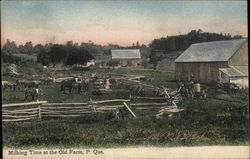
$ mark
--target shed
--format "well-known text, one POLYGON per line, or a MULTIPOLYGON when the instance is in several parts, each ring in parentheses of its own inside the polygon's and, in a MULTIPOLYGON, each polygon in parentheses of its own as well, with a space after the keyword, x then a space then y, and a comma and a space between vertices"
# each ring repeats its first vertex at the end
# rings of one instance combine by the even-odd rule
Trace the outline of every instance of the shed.
POLYGON ((228 40, 208 42, 199 43, 193 44, 180 55, 175 61, 175 66, 176 80, 181 81, 185 81, 190 80, 192 74, 196 80, 202 83, 213 83, 219 81, 219 68, 228 68, 229 65, 234 66, 248 66, 248 39, 235 39, 233 40, 228 40))
POLYGON ((113 49, 112 51, 111 49, 112 59, 114 61, 119 61, 119 64, 124 67, 133 67, 140 66, 142 61, 141 58, 141 54, 139 49, 113 49))
POLYGON ((225 83, 232 83, 236 84, 242 88, 244 88, 242 89, 248 88, 248 66, 229 66, 229 68, 220 68, 219 71, 219 78, 220 82, 225 83))

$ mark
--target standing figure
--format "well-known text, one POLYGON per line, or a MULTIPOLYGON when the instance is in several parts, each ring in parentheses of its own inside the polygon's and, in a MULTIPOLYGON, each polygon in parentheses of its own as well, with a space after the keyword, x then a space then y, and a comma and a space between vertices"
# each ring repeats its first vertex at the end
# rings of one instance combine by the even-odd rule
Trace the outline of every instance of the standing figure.
POLYGON ((110 79, 108 78, 106 78, 105 83, 105 89, 110 89, 110 79))

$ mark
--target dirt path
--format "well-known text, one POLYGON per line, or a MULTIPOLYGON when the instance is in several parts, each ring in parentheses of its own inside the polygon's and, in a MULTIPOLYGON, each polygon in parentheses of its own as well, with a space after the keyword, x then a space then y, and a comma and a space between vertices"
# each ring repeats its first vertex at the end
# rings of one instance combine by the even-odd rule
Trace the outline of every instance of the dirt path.
POLYGON ((45 149, 33 150, 32 153, 29 149, 23 150, 11 149, 3 148, 3 155, 4 159, 30 159, 28 158, 37 159, 51 159, 49 158, 58 159, 89 159, 87 158, 96 159, 174 159, 187 159, 191 158, 200 159, 218 159, 222 158, 229 159, 245 159, 249 158, 249 146, 203 146, 201 147, 177 147, 179 148, 173 147, 166 148, 148 147, 138 147, 134 148, 134 147, 125 148, 109 149, 101 148, 95 149, 91 148, 91 149, 86 148, 78 149, 66 149, 62 150, 58 149, 51 150, 45 149))

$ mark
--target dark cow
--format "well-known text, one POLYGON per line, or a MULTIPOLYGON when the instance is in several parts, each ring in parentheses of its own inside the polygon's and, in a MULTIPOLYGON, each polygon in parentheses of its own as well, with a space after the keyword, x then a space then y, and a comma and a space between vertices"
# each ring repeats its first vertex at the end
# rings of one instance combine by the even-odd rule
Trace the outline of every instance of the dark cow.
POLYGON ((53 78, 49 77, 45 78, 42 78, 41 81, 44 85, 48 85, 53 82, 53 78))
POLYGON ((40 84, 41 86, 42 84, 42 82, 40 81, 27 81, 25 85, 25 88, 38 88, 40 84))
POLYGON ((110 80, 111 88, 118 88, 119 84, 119 83, 117 79, 111 78, 110 80))
POLYGON ((16 80, 16 83, 18 87, 23 87, 21 86, 25 87, 28 82, 27 80, 16 80))
POLYGON ((63 80, 61 83, 61 90, 62 92, 63 90, 64 94, 67 87, 69 91, 69 93, 71 93, 73 88, 76 83, 76 79, 70 79, 66 80, 63 80))
POLYGON ((83 91, 88 91, 90 86, 90 80, 88 79, 84 79, 83 81, 82 79, 82 83, 81 81, 83 91))
POLYGON ((39 96, 40 95, 41 95, 42 90, 38 88, 26 88, 24 89, 25 95, 25 100, 27 100, 29 96, 33 99, 31 100, 34 100, 34 98, 39 96))

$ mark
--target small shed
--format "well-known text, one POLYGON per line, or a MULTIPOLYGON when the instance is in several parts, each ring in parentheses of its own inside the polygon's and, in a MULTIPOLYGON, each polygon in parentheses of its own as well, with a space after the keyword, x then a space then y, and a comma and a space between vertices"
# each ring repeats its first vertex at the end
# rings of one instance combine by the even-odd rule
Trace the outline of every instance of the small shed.
POLYGON ((219 78, 220 82, 225 83, 232 83, 236 84, 241 88, 243 89, 248 88, 248 66, 229 66, 229 68, 220 68, 219 71, 219 78))
POLYGON ((119 61, 119 64, 123 67, 133 67, 140 66, 142 62, 140 50, 138 49, 113 49, 112 51, 111 49, 112 57, 112 61, 119 61))
POLYGON ((235 39, 233 40, 227 40, 208 42, 199 43, 193 44, 180 55, 175 61, 175 72, 177 81, 186 81, 190 80, 192 76, 198 81, 202 83, 214 83, 218 82, 219 78, 219 68, 228 68, 229 65, 234 66, 248 66, 248 39, 235 39))

